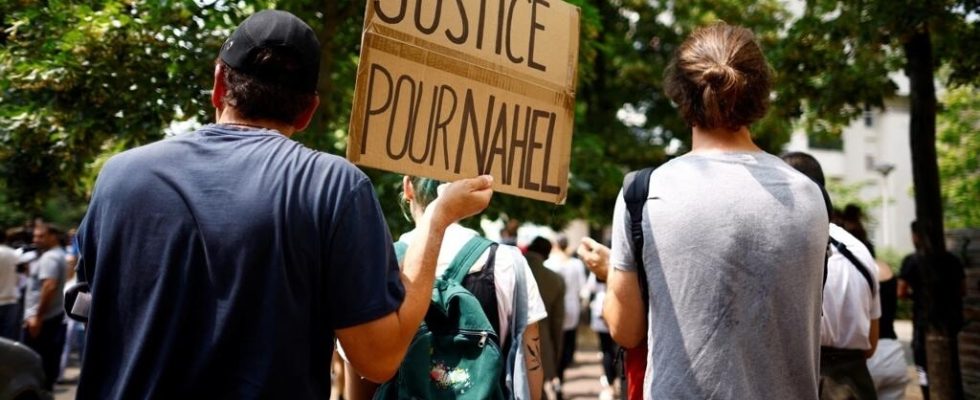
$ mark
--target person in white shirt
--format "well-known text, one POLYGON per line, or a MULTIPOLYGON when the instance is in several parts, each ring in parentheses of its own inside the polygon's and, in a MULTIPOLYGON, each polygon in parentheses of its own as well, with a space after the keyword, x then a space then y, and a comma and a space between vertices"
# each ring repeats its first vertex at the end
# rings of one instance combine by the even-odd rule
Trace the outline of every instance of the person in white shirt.
MULTIPOLYGON (((878 320, 881 316, 877 264, 867 247, 857 238, 836 224, 829 223, 830 243, 823 294, 821 328, 820 390, 822 399, 877 399, 877 393, 865 360, 874 354, 878 338, 878 320)), ((821 166, 813 157, 806 153, 795 152, 782 155, 784 161, 812 179, 823 188, 825 181, 821 166)))
POLYGON ((573 361, 576 344, 576 329, 579 323, 581 312, 581 293, 586 283, 586 268, 581 260, 569 256, 568 249, 568 238, 564 235, 559 235, 549 258, 545 261, 545 266, 561 275, 565 283, 564 308, 562 351, 558 367, 558 379, 559 383, 556 387, 556 391, 559 397, 561 385, 564 381, 564 372, 573 361))
POLYGON ((0 230, 0 336, 8 339, 15 340, 19 339, 21 324, 18 317, 18 301, 19 297, 18 284, 18 278, 16 270, 19 259, 17 252, 12 248, 5 245, 5 233, 0 230))
MULTIPOLYGON (((538 322, 548 316, 536 282, 526 260, 520 250, 513 246, 500 244, 494 254, 493 271, 493 280, 495 292, 499 339, 503 354, 507 354, 503 347, 509 343, 507 336, 512 323, 515 286, 516 286, 516 273, 524 273, 526 278, 527 304, 527 326, 523 336, 523 343, 527 348, 525 360, 527 367, 527 378, 532 399, 538 400, 543 390, 543 374, 538 322)), ((404 211, 414 221, 419 221, 425 212, 426 208, 438 195, 437 188, 440 182, 429 179, 406 176, 403 179, 404 211)), ((435 277, 442 276, 458 253, 477 232, 454 223, 446 229, 436 264, 435 277)), ((347 376, 345 398, 355 400, 372 398, 378 386, 357 377, 356 371, 348 369, 344 372, 347 376)), ((470 270, 470 276, 480 273, 486 266, 490 248, 483 253, 470 270)), ((410 244, 424 234, 413 229, 401 235, 397 241, 410 244)), ((492 323, 495 318, 487 314, 492 323)))

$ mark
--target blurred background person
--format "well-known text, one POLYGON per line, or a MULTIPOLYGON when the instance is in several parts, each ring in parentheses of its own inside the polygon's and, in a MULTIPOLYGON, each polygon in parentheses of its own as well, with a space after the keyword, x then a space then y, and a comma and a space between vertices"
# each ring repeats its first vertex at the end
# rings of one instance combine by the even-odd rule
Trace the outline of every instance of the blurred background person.
POLYGON ((889 265, 877 257, 873 243, 869 239, 863 223, 865 216, 859 205, 849 204, 842 210, 835 210, 832 220, 864 244, 875 258, 878 267, 879 295, 881 310, 881 316, 879 320, 879 337, 874 355, 866 360, 879 400, 899 400, 904 398, 906 387, 909 381, 904 351, 895 331, 894 324, 897 307, 897 278, 889 265))
POLYGON ((7 245, 6 236, 5 232, 0 229, 0 336, 12 340, 19 340, 21 323, 19 319, 18 304, 19 296, 17 266, 19 259, 16 251, 7 245))
POLYGON ((800 152, 792 152, 780 156, 785 162, 808 177, 820 186, 831 222, 829 228, 830 243, 824 278, 820 338, 820 395, 822 399, 854 399, 871 400, 877 398, 875 386, 866 361, 875 352, 878 338, 878 320, 881 314, 877 281, 877 265, 871 252, 860 239, 851 234, 837 223, 830 198, 825 189, 825 179, 821 165, 812 155, 800 152))
POLYGON ((568 239, 564 234, 558 236, 549 257, 545 262, 545 266, 561 275, 564 281, 565 288, 564 301, 564 318, 562 324, 561 354, 559 360, 557 372, 557 382, 555 386, 556 397, 560 400, 563 398, 561 388, 564 381, 565 370, 573 363, 577 340, 577 328, 579 324, 582 310, 581 305, 581 295, 587 281, 586 268, 580 259, 569 256, 568 239))
MULTIPOLYGON (((612 400, 615 396, 614 386, 617 376, 616 364, 619 347, 613 340, 602 314, 606 295, 606 275, 608 271, 609 248, 587 237, 582 240, 577 252, 590 271, 586 283, 585 290, 589 295, 590 328, 598 335, 603 373, 600 377, 600 400, 612 400)), ((619 384, 624 385, 624 381, 619 384)))
MULTIPOLYGON (((84 352, 84 342, 85 324, 70 318, 66 320, 66 335, 61 356, 59 377, 59 381, 65 379, 64 372, 71 362, 80 362, 84 352), (77 353, 77 359, 71 359, 72 353, 77 353)), ((66 265, 66 282, 64 287, 65 293, 77 283, 77 274, 76 268, 78 260, 78 244, 75 236, 76 230, 73 228, 68 231, 63 242, 67 244, 65 257, 66 265)))
MULTIPOLYGON (((922 395, 925 400, 929 399, 929 381, 927 367, 926 336, 931 324, 944 333, 955 347, 956 337, 963 324, 963 306, 962 299, 966 291, 964 266, 957 257, 944 249, 930 249, 926 234, 930 229, 926 222, 912 221, 911 231, 915 252, 905 257, 902 262, 897 285, 897 297, 912 300, 913 334, 912 344, 913 354, 922 395), (934 282, 950 282, 952 287, 937 287, 934 282), (928 305, 925 298, 927 291, 932 292, 928 305), (925 260, 932 253, 932 260, 925 260), (932 271, 925 271, 926 266, 930 267, 932 271)), ((956 352, 952 352, 953 362, 958 364, 956 352)))
POLYGON ((39 255, 30 265, 28 286, 25 304, 24 325, 21 338, 24 344, 36 351, 41 357, 46 379, 46 389, 51 390, 59 375, 61 356, 65 338, 63 295, 66 271, 65 252, 62 247, 59 230, 48 223, 38 222, 34 228, 33 242, 39 255))
POLYGON ((525 254, 528 264, 540 291, 547 315, 539 324, 539 329, 541 348, 541 359, 544 372, 544 390, 551 396, 555 395, 553 384, 557 377, 558 365, 562 350, 562 324, 564 323, 565 313, 564 301, 566 289, 561 275, 544 266, 544 262, 549 256, 553 247, 551 241, 542 237, 536 237, 531 241, 525 254))

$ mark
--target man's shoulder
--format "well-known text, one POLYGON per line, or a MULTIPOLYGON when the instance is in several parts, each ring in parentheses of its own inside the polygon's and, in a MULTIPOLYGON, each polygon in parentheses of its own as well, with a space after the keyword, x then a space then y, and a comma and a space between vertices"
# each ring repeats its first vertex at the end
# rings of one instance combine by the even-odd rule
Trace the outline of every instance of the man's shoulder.
POLYGON ((63 269, 67 267, 67 264, 65 260, 65 252, 57 248, 46 251, 39 257, 38 261, 39 271, 42 275, 58 274, 63 273, 63 269))
POLYGON ((172 161, 172 155, 177 154, 180 150, 172 144, 184 137, 174 137, 160 140, 125 150, 110 157, 103 165, 100 171, 100 176, 106 176, 116 174, 122 175, 124 177, 132 177, 134 173, 138 173, 145 170, 145 166, 165 166, 170 164, 164 161, 172 161))
POLYGON ((44 252, 40 259, 49 260, 54 260, 59 262, 63 262, 66 254, 64 250, 60 247, 56 247, 44 252))

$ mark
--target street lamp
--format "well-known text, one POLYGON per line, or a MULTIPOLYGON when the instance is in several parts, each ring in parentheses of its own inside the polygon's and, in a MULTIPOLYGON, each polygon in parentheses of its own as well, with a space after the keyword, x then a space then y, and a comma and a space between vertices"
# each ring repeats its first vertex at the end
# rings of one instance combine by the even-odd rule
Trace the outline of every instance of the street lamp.
POLYGON ((873 169, 882 176, 882 184, 880 185, 882 194, 882 213, 881 217, 882 235, 882 247, 886 247, 890 246, 890 228, 888 222, 888 194, 890 189, 888 186, 888 176, 894 169, 896 165, 889 163, 879 163, 873 166, 873 169))

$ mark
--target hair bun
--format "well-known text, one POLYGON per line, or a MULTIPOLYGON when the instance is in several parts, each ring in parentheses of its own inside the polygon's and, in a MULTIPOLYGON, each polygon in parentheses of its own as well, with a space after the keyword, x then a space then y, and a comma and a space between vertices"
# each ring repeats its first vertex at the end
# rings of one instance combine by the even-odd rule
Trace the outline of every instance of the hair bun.
POLYGON ((721 64, 717 64, 706 69, 702 74, 702 78, 706 85, 716 91, 726 91, 736 86, 739 77, 737 71, 729 65, 721 64))

